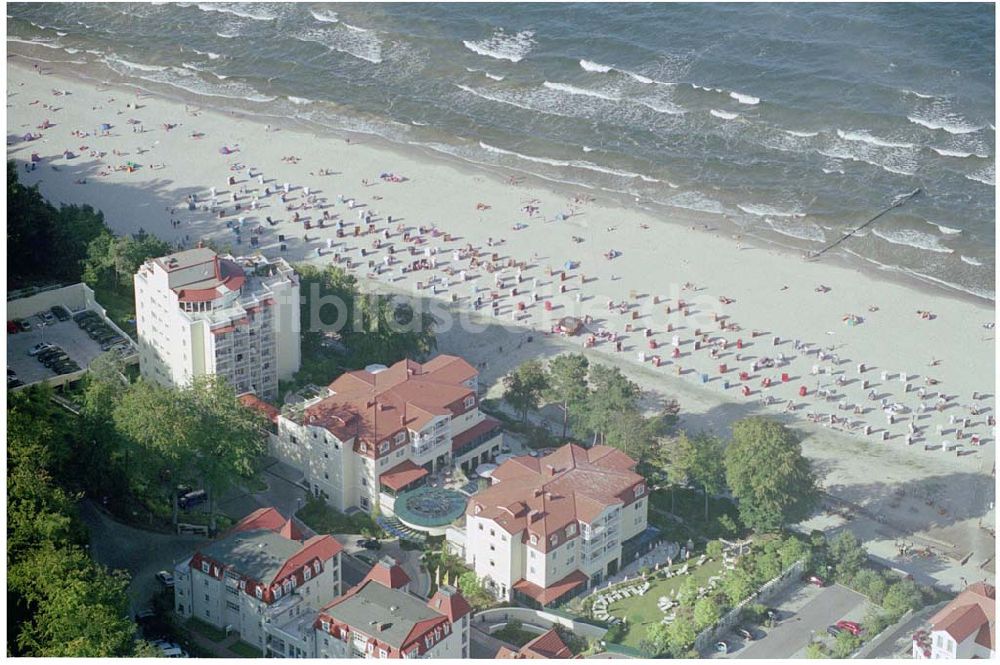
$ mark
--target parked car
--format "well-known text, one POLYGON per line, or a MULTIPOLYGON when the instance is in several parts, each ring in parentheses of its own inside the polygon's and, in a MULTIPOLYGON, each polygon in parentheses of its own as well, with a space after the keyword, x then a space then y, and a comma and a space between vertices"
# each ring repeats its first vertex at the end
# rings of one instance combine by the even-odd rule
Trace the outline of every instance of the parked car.
POLYGON ((70 320, 71 316, 67 309, 61 305, 57 305, 50 308, 50 310, 57 319, 62 322, 70 320))
POLYGON ((178 499, 178 504, 181 508, 186 510, 201 504, 207 500, 207 492, 202 489, 186 493, 178 499))
POLYGON ((48 360, 64 354, 63 350, 56 346, 49 346, 51 347, 37 353, 36 358, 44 364, 48 360))
POLYGON ((125 341, 120 335, 115 335, 107 340, 101 343, 101 347, 103 351, 108 351, 113 347, 125 341))
POLYGON ((54 348, 52 344, 41 342, 31 347, 28 351, 28 356, 36 356, 42 352, 50 349, 54 348))
POLYGON ((828 634, 829 634, 835 638, 843 631, 835 625, 830 625, 827 629, 828 634))
POLYGON ((17 324, 21 331, 27 331, 31 329, 31 323, 26 319, 16 319, 15 322, 17 324))
POLYGON ((54 324, 56 321, 55 317, 49 312, 45 311, 37 314, 36 316, 40 319, 43 324, 48 325, 54 324))
POLYGON ((356 543, 358 546, 368 550, 380 550, 382 547, 381 543, 376 539, 371 538, 367 539, 358 539, 356 543))
POLYGON ((16 334, 21 331, 16 321, 12 320, 7 320, 7 334, 16 334))
POLYGON ((738 627, 735 631, 736 634, 743 639, 749 641, 754 641, 756 638, 752 631, 744 627, 738 627))
POLYGON ((729 649, 728 643, 722 640, 715 642, 715 648, 716 652, 724 654, 728 653, 729 649))
POLYGON ((835 626, 842 631, 846 631, 855 636, 860 635, 863 631, 861 625, 853 621, 841 620, 836 622, 835 626))
POLYGON ((817 587, 825 587, 827 584, 825 580, 819 576, 813 573, 809 573, 803 576, 803 581, 804 581, 817 587))
POLYGON ((167 570, 161 570, 155 574, 156 579, 167 588, 173 588, 174 584, 174 578, 167 570))

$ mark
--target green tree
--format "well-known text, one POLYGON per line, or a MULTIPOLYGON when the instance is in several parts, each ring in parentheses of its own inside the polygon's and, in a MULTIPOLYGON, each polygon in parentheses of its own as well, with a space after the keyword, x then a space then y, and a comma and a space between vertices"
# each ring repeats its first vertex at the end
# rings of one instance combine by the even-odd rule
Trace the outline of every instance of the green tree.
POLYGON ((714 559, 718 559, 723 553, 724 547, 721 541, 717 540, 710 540, 706 546, 706 555, 714 559))
POLYGON ((670 653, 676 657, 679 657, 686 652, 693 643, 697 635, 693 622, 685 613, 678 612, 674 621, 669 624, 667 628, 667 643, 670 653))
POLYGON ((690 607, 696 602, 699 590, 699 586, 695 579, 688 577, 682 584, 678 591, 677 597, 679 601, 683 606, 690 607))
POLYGON ((694 608, 694 622, 696 630, 700 631, 711 626, 717 622, 721 615, 719 606, 713 598, 709 597, 704 597, 696 602, 694 608))
POLYGON ((923 604, 921 591, 914 581, 906 579, 902 579, 890 585, 884 596, 882 605, 891 621, 896 621, 908 611, 919 609, 923 604))
POLYGON ((559 407, 563 415, 562 439, 566 439, 571 410, 575 412, 582 408, 588 397, 587 377, 589 368, 589 362, 583 354, 562 354, 549 361, 547 371, 547 384, 543 396, 546 401, 559 407))
POLYGON ((215 530, 217 497, 254 474, 254 463, 264 451, 260 416, 238 402, 232 389, 225 381, 207 376, 196 378, 189 387, 180 390, 160 387, 147 381, 138 381, 124 396, 113 413, 117 427, 145 451, 148 459, 159 461, 169 471, 174 480, 201 484, 207 492, 211 527, 215 530))
POLYGON ((856 536, 851 531, 842 531, 828 544, 828 559, 833 564, 837 581, 848 584, 867 562, 867 553, 856 536))
POLYGON ((881 605, 883 601, 888 588, 888 585, 881 575, 874 571, 869 569, 860 569, 854 576, 851 582, 851 587, 860 593, 864 594, 875 604, 881 605))
POLYGON ((669 634, 667 625, 659 622, 655 622, 647 627, 644 643, 641 647, 641 650, 653 656, 657 656, 666 652, 669 647, 669 634))
POLYGON ((750 417, 734 423, 732 441, 725 453, 726 481, 738 500, 740 515, 744 523, 758 532, 773 532, 806 518, 816 504, 818 496, 815 476, 807 459, 802 455, 800 443, 795 434, 778 422, 760 417, 750 417))
POLYGON ((639 386, 625 377, 619 368, 598 364, 591 364, 588 373, 588 381, 590 392, 584 406, 578 416, 571 418, 572 427, 579 433, 584 431, 593 432, 593 444, 604 443, 609 433, 623 414, 638 411, 640 391, 639 386))
POLYGON ((829 657, 822 643, 820 642, 810 642, 806 648, 806 658, 811 659, 825 659, 829 657))
POLYGON ((504 378, 504 384, 505 390, 503 396, 504 400, 520 413, 522 422, 526 422, 528 413, 537 410, 541 402, 542 396, 548 385, 547 378, 544 368, 538 360, 529 360, 518 367, 504 378))
POLYGON ((847 631, 842 631, 835 639, 833 649, 834 658, 843 659, 849 658, 861 645, 862 641, 860 637, 854 635, 847 631))
POLYGON ((723 591, 732 605, 736 605, 753 593, 755 587, 752 575, 741 567, 737 567, 736 569, 732 570, 723 578, 722 585, 723 591))
POLYGON ((709 514, 709 498, 711 494, 721 492, 725 486, 725 469, 724 465, 725 443, 719 438, 708 434, 700 433, 690 436, 683 432, 677 437, 676 444, 677 452, 676 463, 680 468, 678 474, 688 478, 701 486, 705 498, 704 519, 708 522, 709 514))
POLYGON ((803 560, 803 565, 806 570, 812 569, 812 556, 811 547, 794 535, 785 539, 780 548, 780 556, 782 569, 786 569, 799 560, 803 560))
POLYGON ((755 573, 755 580, 758 585, 762 585, 780 575, 782 568, 782 563, 777 542, 772 540, 765 543, 761 549, 754 557, 755 573))

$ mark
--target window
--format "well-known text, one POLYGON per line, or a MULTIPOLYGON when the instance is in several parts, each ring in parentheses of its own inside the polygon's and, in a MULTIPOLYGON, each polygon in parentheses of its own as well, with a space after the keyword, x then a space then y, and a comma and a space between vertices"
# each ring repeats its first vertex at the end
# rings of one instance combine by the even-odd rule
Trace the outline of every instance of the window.
POLYGON ((567 558, 566 564, 568 565, 573 563, 575 559, 575 556, 571 555, 567 558))
POLYGON ((464 407, 467 409, 472 407, 476 404, 476 399, 474 395, 470 395, 465 398, 464 403, 464 407))
POLYGON ((205 613, 205 617, 208 618, 211 616, 210 611, 206 609, 204 613, 205 613))
POLYGON ((492 543, 490 546, 490 551, 495 551, 495 547, 492 543))
POLYGON ((310 568, 306 566, 303 570, 304 578, 305 582, 310 580, 312 576, 312 572, 310 568))
POLYGON ((209 594, 205 594, 205 601, 208 602, 210 601, 210 597, 209 594))
POLYGON ((490 529, 490 535, 491 537, 495 537, 495 531, 494 529, 490 529))
POLYGON ((576 524, 572 523, 566 527, 565 532, 567 538, 572 537, 576 532, 576 524))
POLYGON ((201 565, 202 572, 208 574, 210 571, 210 563, 207 561, 203 561, 202 560, 201 565))
POLYGON ((491 567, 495 567, 495 562, 493 560, 489 560, 491 561, 489 562, 491 567))
POLYGON ((406 439, 406 431, 399 431, 395 436, 395 444, 399 444, 403 443, 406 439))
POLYGON ((534 565, 529 567, 529 572, 532 574, 536 573, 534 565))
POLYGON ((316 573, 318 575, 321 571, 321 565, 319 561, 316 561, 313 566, 316 573))
POLYGON ((379 658, 387 658, 388 655, 386 650, 380 648, 379 651, 379 658))
POLYGON ((550 545, 554 546, 557 544, 558 540, 558 536, 557 534, 553 534, 550 538, 550 545))
POLYGON ((359 446, 359 450, 362 454, 367 452, 367 447, 366 443, 362 442, 361 442, 359 446))
POLYGON ((325 633, 330 631, 330 622, 328 621, 322 621, 321 624, 322 629, 325 633))
POLYGON ((384 454, 384 453, 388 452, 390 444, 388 440, 386 440, 379 443, 378 449, 380 454, 384 454))
POLYGON ((236 603, 232 601, 226 601, 226 605, 228 609, 235 611, 239 611, 239 605, 236 603))
POLYGON ((635 509, 638 510, 642 508, 643 504, 643 502, 641 501, 636 501, 634 505, 635 509))
POLYGON ((535 546, 538 542, 538 536, 534 534, 530 534, 530 543, 535 546))
POLYGON ((262 589, 259 585, 255 590, 255 594, 258 599, 262 599, 262 589))
MULTIPOLYGON (((484 526, 482 522, 481 521, 478 525, 479 530, 484 530, 484 526)), ((480 511, 480 507, 478 506, 476 506, 476 511, 477 513, 480 511)))
POLYGON ((634 496, 637 498, 643 495, 645 491, 645 486, 641 484, 635 488, 634 492, 634 496))

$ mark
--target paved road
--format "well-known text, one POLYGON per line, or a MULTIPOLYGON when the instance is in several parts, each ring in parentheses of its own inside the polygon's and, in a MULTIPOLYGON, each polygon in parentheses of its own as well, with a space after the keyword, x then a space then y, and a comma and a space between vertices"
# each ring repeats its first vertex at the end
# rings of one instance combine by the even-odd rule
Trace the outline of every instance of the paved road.
POLYGON ((128 590, 133 612, 148 605, 151 599, 160 589, 160 585, 154 578, 155 573, 162 569, 171 570, 176 562, 191 554, 197 545, 206 540, 200 536, 164 534, 141 530, 117 522, 90 501, 86 500, 80 503, 81 517, 90 531, 90 550, 95 560, 109 568, 127 570, 133 578, 128 590))
MULTIPOLYGON (((810 599, 790 616, 783 612, 783 618, 777 626, 769 631, 766 637, 753 642, 741 649, 735 654, 735 658, 759 658, 763 659, 792 658, 809 643, 812 635, 824 635, 827 627, 851 613, 855 608, 863 606, 866 601, 865 597, 841 585, 836 585, 822 589, 817 589, 810 599)), ((776 609, 785 610, 785 604, 778 604, 776 609)), ((808 594, 809 588, 803 586, 802 590, 808 594)))

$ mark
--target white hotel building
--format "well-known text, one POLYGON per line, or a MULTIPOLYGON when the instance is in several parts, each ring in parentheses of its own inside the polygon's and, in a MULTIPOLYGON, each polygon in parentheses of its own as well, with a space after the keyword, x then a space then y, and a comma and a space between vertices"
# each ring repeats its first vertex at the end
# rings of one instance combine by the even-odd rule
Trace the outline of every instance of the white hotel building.
POLYGON ((267 399, 277 397, 278 381, 292 376, 300 367, 300 311, 298 278, 286 260, 260 257, 221 257, 208 248, 197 248, 146 261, 134 276, 140 367, 143 376, 164 385, 183 386, 199 375, 223 376, 235 389, 237 394, 253 393, 267 399))

